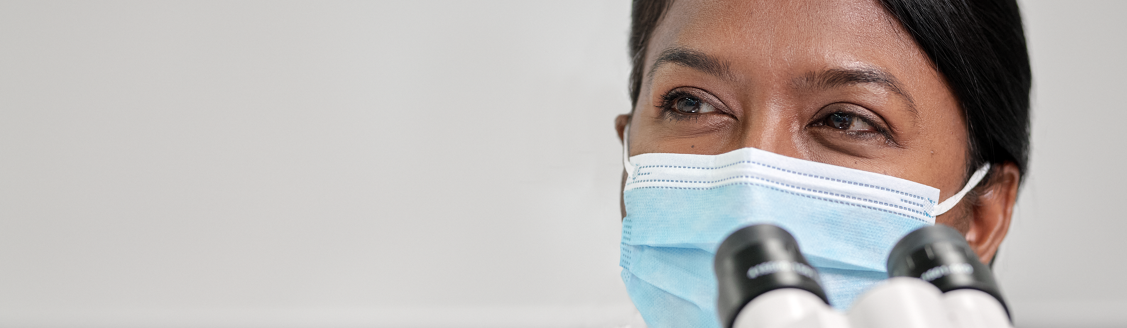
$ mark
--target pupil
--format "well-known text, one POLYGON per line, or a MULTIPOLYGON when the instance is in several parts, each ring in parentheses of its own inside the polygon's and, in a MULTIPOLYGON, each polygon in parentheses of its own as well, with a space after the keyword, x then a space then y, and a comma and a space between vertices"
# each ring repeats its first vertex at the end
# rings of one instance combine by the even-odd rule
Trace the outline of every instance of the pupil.
POLYGON ((848 129, 851 125, 852 120, 852 116, 842 113, 834 113, 829 116, 829 119, 832 126, 837 129, 848 129))
POLYGON ((700 101, 694 98, 681 98, 677 104, 677 110, 687 113, 695 113, 699 112, 700 108, 700 101))

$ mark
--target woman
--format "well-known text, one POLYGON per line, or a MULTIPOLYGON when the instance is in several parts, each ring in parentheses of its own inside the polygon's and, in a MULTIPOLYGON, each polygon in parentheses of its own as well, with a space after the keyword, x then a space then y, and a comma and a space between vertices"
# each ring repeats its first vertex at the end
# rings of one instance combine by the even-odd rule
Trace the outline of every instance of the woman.
POLYGON ((820 275, 833 306, 844 309, 869 286, 887 276, 882 266, 889 249, 902 235, 926 224, 946 224, 962 232, 983 262, 991 262, 1008 229, 1023 170, 1027 166, 1030 70, 1019 10, 1015 1, 913 0, 760 1, 718 0, 634 1, 630 46, 634 68, 631 77, 632 113, 616 117, 616 128, 625 148, 623 210, 622 274, 632 300, 651 327, 718 327, 715 311, 716 289, 711 270, 711 253, 727 233, 751 223, 772 222, 792 232, 820 275))

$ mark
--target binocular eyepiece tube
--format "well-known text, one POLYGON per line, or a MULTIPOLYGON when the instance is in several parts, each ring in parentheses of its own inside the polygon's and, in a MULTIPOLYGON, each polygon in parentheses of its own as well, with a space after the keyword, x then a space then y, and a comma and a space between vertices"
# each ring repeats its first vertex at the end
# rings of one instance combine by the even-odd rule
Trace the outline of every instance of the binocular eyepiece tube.
POLYGON ((806 327, 874 328, 893 327, 970 327, 975 328, 1012 327, 1010 315, 989 267, 981 263, 962 235, 952 228, 940 225, 921 228, 903 237, 893 248, 887 261, 889 279, 875 286, 855 301, 848 312, 843 313, 830 307, 816 270, 804 258, 794 237, 782 228, 767 224, 757 224, 735 231, 724 240, 717 250, 714 265, 719 291, 717 313, 724 328, 763 327, 793 328, 806 327))
POLYGON ((736 317, 749 302, 770 291, 787 288, 791 288, 806 292, 815 296, 824 304, 828 304, 828 299, 820 284, 816 270, 810 266, 799 250, 797 242, 791 234, 779 227, 767 224, 759 224, 743 228, 733 233, 722 242, 717 251, 714 266, 719 288, 718 309, 721 323, 727 328, 733 327, 736 317))
POLYGON ((943 225, 935 225, 916 230, 902 238, 892 249, 886 266, 890 277, 905 277, 918 278, 930 283, 944 293, 962 289, 977 290, 992 296, 1004 309, 1008 319, 1012 317, 989 267, 978 260, 978 257, 960 233, 953 228, 943 225))

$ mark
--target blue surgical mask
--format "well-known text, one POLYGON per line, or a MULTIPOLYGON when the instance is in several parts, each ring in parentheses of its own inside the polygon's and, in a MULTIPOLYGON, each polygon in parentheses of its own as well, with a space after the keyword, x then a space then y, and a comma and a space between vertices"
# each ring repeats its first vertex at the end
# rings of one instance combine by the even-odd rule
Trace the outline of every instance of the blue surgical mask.
POLYGON ((822 285, 834 307, 847 310, 854 299, 875 283, 887 278, 885 262, 892 247, 901 237, 921 227, 934 224, 935 217, 949 210, 986 175, 989 165, 975 172, 962 191, 941 203, 936 203, 941 191, 930 186, 886 175, 788 157, 753 148, 745 148, 719 155, 649 153, 627 158, 629 149, 624 149, 624 165, 628 174, 623 195, 627 215, 624 219, 621 246, 621 274, 631 299, 650 327, 719 327, 716 310, 717 288, 712 262, 719 243, 734 230, 753 224, 768 223, 780 226, 795 236, 805 257, 819 272, 822 285))

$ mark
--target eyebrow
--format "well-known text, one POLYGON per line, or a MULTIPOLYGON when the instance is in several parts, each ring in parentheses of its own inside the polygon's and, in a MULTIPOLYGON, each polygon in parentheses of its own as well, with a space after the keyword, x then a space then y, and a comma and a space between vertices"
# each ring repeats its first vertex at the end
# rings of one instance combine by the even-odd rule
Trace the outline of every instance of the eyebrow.
MULTIPOLYGON (((810 72, 794 81, 795 87, 803 88, 829 89, 859 84, 875 84, 900 96, 908 103, 908 108, 915 117, 919 115, 912 96, 905 90, 902 83, 893 75, 881 69, 873 67, 859 67, 857 68, 836 68, 815 72, 810 72)), ((673 47, 662 51, 648 73, 647 84, 652 84, 655 72, 662 66, 666 64, 674 64, 698 70, 721 78, 730 81, 736 80, 735 74, 731 71, 729 62, 696 50, 680 47, 673 47)))
POLYGON ((654 75, 658 68, 665 64, 675 64, 691 68, 728 80, 734 80, 735 78, 730 69, 730 63, 704 53, 699 51, 678 47, 674 47, 665 50, 658 56, 650 70, 648 76, 649 76, 648 83, 652 83, 654 75))
POLYGON ((795 85, 799 87, 812 87, 820 89, 828 89, 859 84, 876 84, 900 96, 908 102, 909 108, 914 114, 918 116, 918 112, 913 99, 911 95, 904 89, 902 84, 891 74, 881 69, 870 67, 860 67, 862 68, 830 69, 818 72, 811 72, 800 78, 795 80, 795 85))

